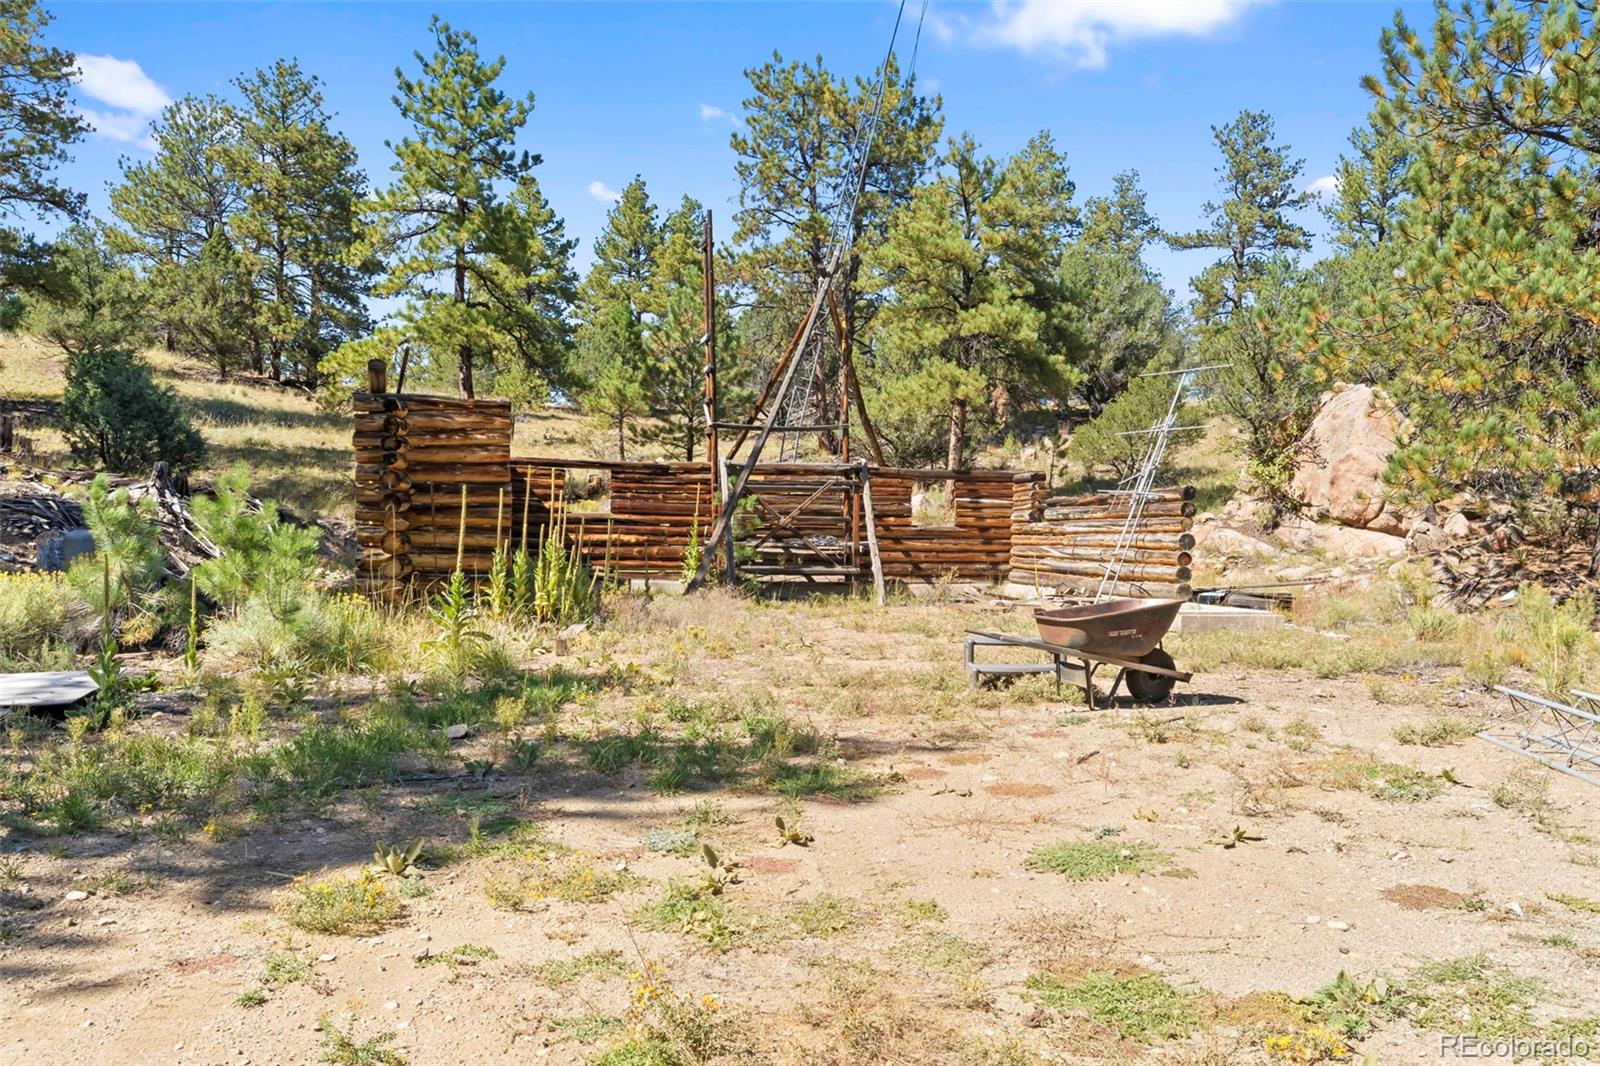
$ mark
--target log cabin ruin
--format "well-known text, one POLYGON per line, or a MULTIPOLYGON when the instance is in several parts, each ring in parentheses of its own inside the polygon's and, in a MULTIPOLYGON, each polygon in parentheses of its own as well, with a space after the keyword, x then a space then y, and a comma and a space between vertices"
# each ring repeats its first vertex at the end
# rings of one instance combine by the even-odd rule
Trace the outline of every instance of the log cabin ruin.
MULTIPOLYGON (((385 392, 376 368, 368 390, 356 396, 354 434, 357 536, 366 587, 389 593, 446 579, 458 564, 469 577, 487 575, 496 548, 536 550, 542 539, 559 529, 595 573, 608 580, 678 579, 709 546, 727 475, 706 462, 631 462, 513 455, 511 403, 385 392)), ((1093 594, 1123 534, 1129 500, 1113 492, 1051 498, 1043 474, 1031 471, 897 468, 859 460, 852 462, 766 462, 752 467, 731 539, 735 549, 711 567, 715 579, 847 584, 949 581, 1006 583, 1043 594, 1093 594), (924 524, 913 511, 913 496, 927 487, 945 485, 950 505, 940 524, 924 524)), ((1122 563, 1120 594, 1188 597, 1193 488, 1164 488, 1146 505, 1122 563)))

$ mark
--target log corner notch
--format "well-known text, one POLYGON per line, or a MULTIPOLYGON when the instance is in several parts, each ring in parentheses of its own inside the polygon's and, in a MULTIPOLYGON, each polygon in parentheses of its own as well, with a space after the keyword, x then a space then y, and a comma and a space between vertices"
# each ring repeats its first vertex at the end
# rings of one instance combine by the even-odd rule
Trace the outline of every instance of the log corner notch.
POLYGON ((355 519, 360 571, 369 592, 395 595, 406 582, 441 580, 454 569, 459 551, 464 567, 483 572, 494 549, 504 543, 510 527, 512 410, 508 400, 459 400, 386 391, 386 363, 373 359, 367 366, 367 390, 354 395, 355 420, 352 439, 355 481, 355 519))

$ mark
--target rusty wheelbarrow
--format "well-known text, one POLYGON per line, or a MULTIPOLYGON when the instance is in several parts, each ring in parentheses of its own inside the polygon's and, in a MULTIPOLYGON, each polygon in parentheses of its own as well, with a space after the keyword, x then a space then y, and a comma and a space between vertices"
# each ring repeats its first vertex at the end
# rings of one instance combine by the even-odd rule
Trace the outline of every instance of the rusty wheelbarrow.
POLYGON ((1105 602, 1034 611, 1040 640, 984 631, 967 632, 967 664, 971 680, 986 672, 1005 673, 1022 672, 1015 668, 988 669, 972 660, 975 645, 1012 645, 1044 651, 1052 656, 1058 686, 1063 677, 1085 688, 1091 710, 1095 705, 1094 674, 1101 664, 1115 666, 1118 672, 1107 697, 1114 699, 1118 689, 1125 681, 1130 695, 1141 703, 1159 703, 1168 697, 1176 681, 1189 681, 1193 674, 1177 670, 1171 657, 1159 646, 1185 600, 1116 599, 1105 602))

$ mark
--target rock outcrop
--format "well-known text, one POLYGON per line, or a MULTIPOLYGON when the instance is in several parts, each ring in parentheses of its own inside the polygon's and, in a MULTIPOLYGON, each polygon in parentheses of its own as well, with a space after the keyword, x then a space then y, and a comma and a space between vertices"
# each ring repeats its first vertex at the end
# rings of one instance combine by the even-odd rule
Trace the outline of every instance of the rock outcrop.
POLYGON ((1306 506, 1309 517, 1330 519, 1346 526, 1400 536, 1410 530, 1414 518, 1391 507, 1385 498, 1382 475, 1404 429, 1404 422, 1381 390, 1367 385, 1340 386, 1324 396, 1321 407, 1301 442, 1304 459, 1297 467, 1291 485, 1292 492, 1306 506))

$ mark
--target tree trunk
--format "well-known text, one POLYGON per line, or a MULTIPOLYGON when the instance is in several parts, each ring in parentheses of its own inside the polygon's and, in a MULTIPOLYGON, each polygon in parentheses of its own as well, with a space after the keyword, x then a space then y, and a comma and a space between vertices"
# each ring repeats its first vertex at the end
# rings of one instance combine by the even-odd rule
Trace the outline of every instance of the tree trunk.
POLYGON ((961 467, 966 440, 966 431, 968 401, 964 398, 959 398, 954 401, 950 414, 947 459, 947 469, 957 469, 961 467))
POLYGON ((619 414, 617 421, 617 439, 619 451, 619 460, 626 461, 625 440, 625 420, 623 416, 619 414))
MULTIPOLYGON (((460 396, 466 399, 474 398, 472 351, 469 344, 463 343, 458 348, 458 385, 460 396)), ((463 248, 457 244, 454 255, 454 299, 456 303, 464 305, 466 301, 466 267, 463 248)), ((458 220, 464 221, 467 207, 465 201, 457 199, 458 220)))

